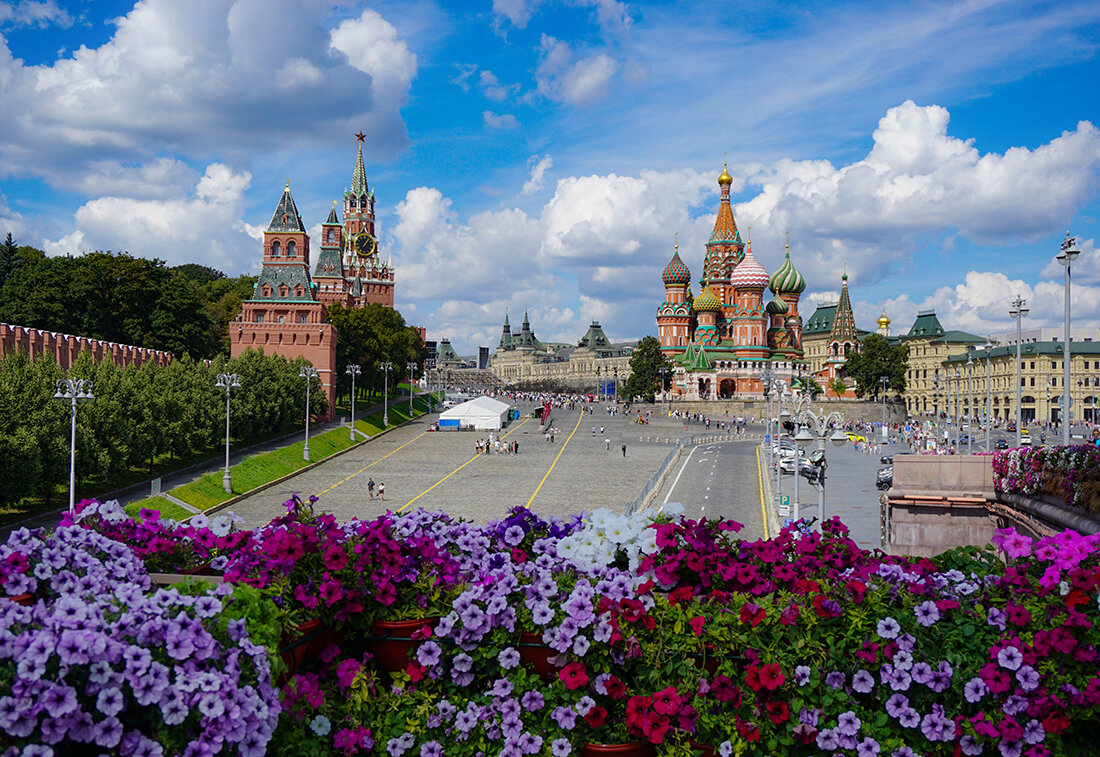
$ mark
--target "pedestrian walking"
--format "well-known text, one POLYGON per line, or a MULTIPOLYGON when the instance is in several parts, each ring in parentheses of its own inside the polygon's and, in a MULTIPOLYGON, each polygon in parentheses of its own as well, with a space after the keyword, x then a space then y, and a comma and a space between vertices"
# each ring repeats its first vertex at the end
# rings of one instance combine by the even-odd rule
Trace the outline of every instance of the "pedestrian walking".
POLYGON ((608 452, 610 449, 610 440, 609 438, 605 438, 605 447, 608 452))
POLYGON ((369 478, 367 484, 369 499, 374 500, 375 483, 372 478, 369 478))
POLYGON ((385 487, 384 483, 379 482, 378 488, 379 498, 382 501, 384 501, 384 497, 385 487))
POLYGON ((621 448, 622 450, 622 454, 625 459, 626 455, 626 444, 624 443, 621 448))

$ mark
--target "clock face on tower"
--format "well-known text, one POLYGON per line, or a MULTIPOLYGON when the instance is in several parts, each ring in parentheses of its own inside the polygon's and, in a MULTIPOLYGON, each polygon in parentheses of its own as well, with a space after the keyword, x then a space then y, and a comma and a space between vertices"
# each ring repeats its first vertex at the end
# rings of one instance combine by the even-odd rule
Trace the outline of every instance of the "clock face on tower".
POLYGON ((354 248, 356 253, 361 257, 369 257, 375 253, 377 246, 377 241, 372 235, 364 231, 355 236, 354 243, 354 248))

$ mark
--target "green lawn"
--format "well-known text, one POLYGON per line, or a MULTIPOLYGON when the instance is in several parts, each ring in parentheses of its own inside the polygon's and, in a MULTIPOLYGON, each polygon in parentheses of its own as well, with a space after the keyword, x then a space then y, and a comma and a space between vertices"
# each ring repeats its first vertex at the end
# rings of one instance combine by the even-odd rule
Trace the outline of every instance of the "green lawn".
POLYGON ((159 496, 140 501, 128 504, 123 509, 130 516, 136 518, 143 507, 152 510, 159 510, 162 516, 178 520, 183 520, 194 514, 171 501, 159 496))
MULTIPOLYGON (((205 511, 236 496, 273 481, 311 464, 303 458, 304 439, 285 447, 249 457, 230 469, 231 473, 233 493, 228 495, 222 488, 222 472, 211 473, 193 482, 177 487, 169 492, 172 496, 205 511)), ((340 427, 310 438, 311 460, 315 462, 353 446, 347 427, 340 427)), ((371 437, 383 431, 382 412, 356 420, 355 428, 371 437)), ((408 401, 389 407, 389 419, 391 427, 409 421, 408 401)), ((427 400, 418 398, 414 403, 415 416, 423 415, 427 409, 427 400)), ((158 503, 149 506, 150 499, 133 505, 159 508, 159 503, 168 501, 157 497, 158 503)), ((183 510, 168 502, 175 510, 183 510)))

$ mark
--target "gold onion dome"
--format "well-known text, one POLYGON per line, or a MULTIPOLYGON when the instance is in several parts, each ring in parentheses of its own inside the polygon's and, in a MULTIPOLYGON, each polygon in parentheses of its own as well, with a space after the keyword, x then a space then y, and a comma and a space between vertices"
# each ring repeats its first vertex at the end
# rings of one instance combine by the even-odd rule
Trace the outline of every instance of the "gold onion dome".
POLYGON ((723 172, 718 178, 718 182, 720 186, 730 186, 733 180, 727 169, 726 165, 724 162, 723 172))
POLYGON ((771 277, 769 289, 775 294, 800 294, 805 290, 806 284, 804 277, 795 268, 790 258, 788 245, 784 262, 771 277))
POLYGON ((690 272, 679 256, 677 247, 671 260, 664 270, 662 275, 662 279, 665 285, 685 285, 690 284, 691 277, 690 272))
POLYGON ((693 309, 697 312, 718 312, 723 304, 707 284, 698 297, 693 301, 693 309))
POLYGON ((789 311, 789 307, 787 303, 781 299, 775 298, 769 301, 766 307, 766 312, 773 315, 780 315, 785 314, 789 311))
POLYGON ((889 326, 892 320, 885 314, 885 310, 884 308, 881 316, 877 320, 878 326, 884 328, 889 326))

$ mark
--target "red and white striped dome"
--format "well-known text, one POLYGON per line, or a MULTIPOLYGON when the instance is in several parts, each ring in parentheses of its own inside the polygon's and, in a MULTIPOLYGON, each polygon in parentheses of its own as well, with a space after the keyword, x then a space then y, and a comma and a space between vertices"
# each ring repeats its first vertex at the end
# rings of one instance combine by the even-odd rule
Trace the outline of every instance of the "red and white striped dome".
POLYGON ((763 289, 768 286, 770 278, 768 273, 752 254, 751 242, 747 245, 744 257, 736 267, 730 279, 731 285, 736 288, 763 289))

